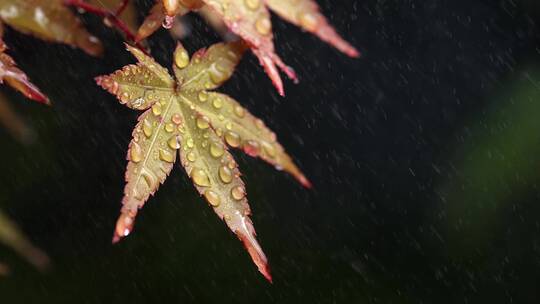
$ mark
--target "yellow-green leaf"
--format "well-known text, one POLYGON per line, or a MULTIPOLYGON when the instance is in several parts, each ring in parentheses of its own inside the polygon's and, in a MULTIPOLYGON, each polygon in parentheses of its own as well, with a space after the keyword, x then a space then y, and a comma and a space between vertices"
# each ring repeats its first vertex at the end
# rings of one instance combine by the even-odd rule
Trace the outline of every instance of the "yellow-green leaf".
POLYGON ((121 213, 113 236, 116 241, 130 233, 138 210, 157 189, 169 173, 176 158, 176 150, 180 151, 181 162, 196 188, 212 207, 216 213, 243 242, 259 270, 267 279, 271 280, 266 258, 255 238, 255 231, 249 218, 250 210, 247 203, 246 190, 236 163, 226 146, 239 147, 252 156, 258 156, 279 168, 283 168, 301 181, 305 186, 310 185, 276 140, 275 135, 258 119, 254 117, 228 96, 207 90, 216 88, 230 77, 245 48, 242 42, 215 45, 197 52, 191 60, 186 50, 179 44, 174 54, 174 70, 177 77, 175 90, 171 89, 170 76, 161 75, 160 82, 150 82, 149 70, 154 71, 152 75, 162 74, 165 69, 137 49, 129 48, 139 61, 138 65, 133 65, 107 76, 98 77, 98 84, 120 97, 126 92, 133 95, 126 102, 129 107, 133 99, 152 94, 162 96, 140 118, 134 132, 128 155, 127 181, 121 213))

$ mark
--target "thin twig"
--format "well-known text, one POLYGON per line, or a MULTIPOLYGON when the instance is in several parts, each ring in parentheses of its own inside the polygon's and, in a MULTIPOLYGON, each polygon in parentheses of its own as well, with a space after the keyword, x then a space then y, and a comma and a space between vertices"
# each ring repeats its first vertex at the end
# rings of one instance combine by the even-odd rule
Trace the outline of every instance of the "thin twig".
POLYGON ((72 6, 86 11, 92 14, 102 17, 124 34, 128 40, 134 42, 136 47, 140 49, 146 53, 145 49, 140 43, 136 42, 136 36, 122 20, 118 17, 124 10, 128 4, 130 0, 123 0, 121 4, 118 8, 115 13, 103 8, 97 7, 81 0, 64 0, 64 5, 72 6))
POLYGON ((129 3, 129 0, 122 0, 122 2, 117 9, 115 13, 116 16, 120 16, 122 13, 126 8, 129 3))

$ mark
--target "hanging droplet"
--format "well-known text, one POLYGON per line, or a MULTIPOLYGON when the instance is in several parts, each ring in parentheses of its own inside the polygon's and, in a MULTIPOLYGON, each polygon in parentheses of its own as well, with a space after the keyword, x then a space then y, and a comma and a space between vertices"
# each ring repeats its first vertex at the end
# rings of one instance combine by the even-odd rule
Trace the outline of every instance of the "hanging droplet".
POLYGON ((210 146, 210 153, 213 157, 217 158, 221 157, 224 153, 224 149, 222 145, 218 143, 212 142, 210 146))
POLYGON ((244 152, 249 155, 253 157, 257 157, 260 152, 260 147, 259 143, 253 140, 249 140, 244 143, 243 148, 244 152))
POLYGON ((135 143, 132 143, 130 149, 130 160, 133 162, 137 163, 141 161, 143 157, 142 152, 142 150, 139 144, 135 143))
POLYGON ((231 189, 231 196, 236 200, 240 200, 244 198, 246 193, 245 194, 245 190, 243 186, 236 186, 231 189))
POLYGON ((193 181, 196 185, 201 186, 207 187, 210 186, 210 182, 208 177, 206 173, 201 169, 197 168, 193 168, 191 173, 191 177, 193 181))
POLYGON ((168 146, 172 149, 176 150, 180 148, 180 144, 179 140, 177 136, 172 136, 167 142, 168 146))
POLYGON ((241 142, 240 136, 237 134, 231 131, 227 131, 225 135, 225 140, 229 146, 230 145, 232 147, 239 147, 241 142))
POLYGON ((209 127, 209 119, 205 116, 198 116, 196 120, 196 124, 199 129, 208 129, 209 127))
POLYGON ((204 195, 206 199, 211 205, 215 207, 219 206, 220 202, 220 198, 218 194, 211 190, 206 190, 204 193, 204 195))
POLYGON ((172 163, 174 162, 174 154, 169 151, 164 149, 160 149, 159 151, 159 155, 160 159, 167 162, 172 163))
POLYGON ((227 184, 231 182, 232 181, 233 175, 232 171, 229 167, 225 166, 221 166, 219 169, 219 176, 222 182, 227 184))
POLYGON ((271 30, 271 23, 269 19, 264 17, 261 17, 256 21, 255 26, 258 33, 262 35, 266 35, 270 34, 271 30))
POLYGON ((174 21, 174 17, 172 16, 168 16, 167 14, 164 19, 162 25, 165 29, 171 29, 173 25, 174 21))
POLYGON ((148 119, 145 119, 143 123, 143 131, 144 135, 148 138, 152 135, 153 131, 153 127, 151 123, 148 119))

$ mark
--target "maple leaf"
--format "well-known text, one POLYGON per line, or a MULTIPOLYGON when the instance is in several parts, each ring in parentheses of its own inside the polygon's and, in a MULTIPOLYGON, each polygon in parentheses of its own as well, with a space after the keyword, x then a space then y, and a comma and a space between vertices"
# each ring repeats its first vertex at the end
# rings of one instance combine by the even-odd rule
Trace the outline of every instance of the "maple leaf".
POLYGON ((0 0, 0 82, 6 83, 22 93, 28 98, 42 103, 49 104, 49 99, 33 84, 28 79, 27 75, 17 67, 15 62, 12 57, 5 53, 7 47, 3 40, 3 22, 17 30, 24 33, 33 35, 44 40, 63 43, 81 48, 90 55, 98 55, 102 53, 102 47, 98 39, 87 32, 82 25, 79 19, 68 9, 63 4, 61 0, 53 0, 49 1, 41 0, 0 0))
POLYGON ((27 75, 17 67, 15 61, 9 55, 5 53, 6 46, 2 39, 0 33, 0 82, 3 83, 7 83, 7 84, 20 92, 28 98, 36 101, 41 103, 50 104, 48 98, 33 84, 29 81, 27 75))
POLYGON ((227 95, 213 91, 231 76, 246 47, 243 42, 217 43, 208 49, 199 50, 190 59, 186 50, 179 43, 174 53, 174 72, 176 79, 169 75, 168 71, 138 49, 128 46, 128 50, 138 59, 138 65, 129 65, 111 75, 96 77, 97 83, 114 95, 129 108, 145 111, 140 117, 134 130, 127 157, 126 183, 120 216, 117 222, 113 238, 113 243, 126 236, 132 231, 135 217, 138 211, 165 180, 172 169, 178 154, 182 165, 199 192, 244 244, 259 270, 267 279, 271 280, 266 258, 255 238, 255 231, 249 218, 250 210, 247 202, 245 188, 235 161, 226 146, 243 149, 249 155, 258 157, 291 174, 308 188, 309 182, 295 165, 276 139, 275 133, 268 129, 262 121, 251 114, 236 101, 227 95))
POLYGON ((96 56, 101 54, 103 50, 102 46, 98 39, 86 31, 81 22, 64 4, 62 0, 0 0, 0 20, 20 32, 32 35, 44 40, 67 44, 76 47, 80 48, 90 55, 96 56))
POLYGON ((158 2, 151 12, 147 20, 142 25, 138 36, 139 40, 146 37, 159 28, 160 20, 165 20, 164 25, 170 25, 172 16, 185 14, 189 10, 197 10, 205 5, 213 10, 216 14, 220 16, 229 29, 247 42, 258 59, 280 94, 284 95, 283 85, 278 68, 282 70, 291 80, 298 81, 293 69, 287 66, 275 52, 273 41, 272 27, 269 9, 288 21, 317 36, 351 57, 358 57, 359 53, 356 49, 343 39, 336 32, 328 23, 325 17, 321 14, 317 5, 313 0, 164 0, 158 2))

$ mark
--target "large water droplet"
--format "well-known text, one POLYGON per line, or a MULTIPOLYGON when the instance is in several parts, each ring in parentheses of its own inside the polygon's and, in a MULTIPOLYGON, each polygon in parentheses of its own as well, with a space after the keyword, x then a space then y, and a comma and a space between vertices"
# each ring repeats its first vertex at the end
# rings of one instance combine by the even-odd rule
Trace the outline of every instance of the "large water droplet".
POLYGON ((260 4, 260 0, 244 0, 246 7, 247 7, 251 10, 255 10, 258 9, 260 4))
POLYGON ((212 103, 214 107, 214 108, 219 109, 223 106, 223 101, 222 99, 218 97, 219 98, 215 98, 212 103))
POLYGON ((260 147, 259 143, 253 140, 249 140, 244 143, 243 148, 245 153, 253 157, 255 157, 259 155, 260 151, 260 147))
POLYGON ((193 168, 191 173, 191 177, 193 181, 196 185, 201 186, 207 187, 210 186, 210 182, 208 177, 204 170, 203 170, 199 168, 193 168))
POLYGON ((317 17, 313 14, 306 12, 301 12, 298 16, 301 26, 305 28, 306 30, 311 31, 315 30, 317 26, 317 17))
POLYGON ((231 131, 227 131, 225 135, 225 140, 229 146, 230 145, 232 147, 239 147, 241 142, 240 136, 237 134, 231 131))
POLYGON ((208 98, 208 93, 205 91, 201 91, 200 93, 199 91, 198 98, 200 102, 205 102, 208 98))
POLYGON ((180 142, 178 137, 176 136, 172 136, 167 142, 168 146, 172 149, 176 150, 180 148, 180 142))
POLYGON ((274 158, 276 156, 276 152, 273 146, 270 144, 266 142, 262 142, 262 146, 265 153, 270 157, 274 158))
POLYGON ((261 17, 256 21, 255 26, 258 33, 262 35, 266 35, 270 34, 271 30, 271 23, 269 19, 264 17, 261 17))
POLYGON ((166 162, 173 163, 174 161, 174 154, 169 151, 164 149, 160 149, 159 151, 159 155, 160 159, 166 162))
POLYGON ((256 119, 255 122, 255 124, 257 128, 258 129, 260 130, 264 128, 264 126, 265 126, 263 121, 260 119, 256 119))
POLYGON ((233 175, 232 171, 229 167, 225 166, 221 166, 219 169, 219 176, 222 182, 227 184, 231 182, 232 181, 233 175))
POLYGON ((172 123, 176 124, 177 125, 178 125, 182 122, 180 114, 176 113, 172 115, 171 119, 172 123))
POLYGON ((189 63, 189 56, 186 50, 182 48, 176 51, 174 55, 174 61, 176 66, 181 69, 185 68, 189 63))
POLYGON ((189 161, 194 162, 196 159, 196 154, 192 151, 187 154, 187 158, 189 161))
POLYGON ((224 153, 224 149, 222 145, 218 143, 212 142, 210 146, 210 153, 213 157, 217 158, 221 157, 224 153))
POLYGON ((245 116, 245 112, 244 108, 240 107, 242 106, 236 105, 234 108, 234 112, 238 117, 243 118, 245 116))
POLYGON ((148 138, 152 135, 153 131, 153 127, 151 122, 147 119, 145 119, 143 123, 143 131, 144 135, 148 138))
POLYGON ((196 120, 196 124, 199 129, 208 129, 209 127, 209 119, 205 116, 198 116, 196 120))
POLYGON ((246 193, 245 194, 245 190, 243 186, 236 186, 231 189, 231 196, 236 200, 240 200, 244 198, 246 193))
POLYGON ((175 129, 175 128, 174 124, 170 123, 166 123, 164 128, 166 132, 170 133, 174 131, 175 129))
POLYGON ((130 148, 130 160, 133 162, 137 163, 141 161, 143 157, 142 152, 142 150, 139 144, 133 142, 130 148))
POLYGON ((211 205, 215 207, 219 206, 221 200, 218 194, 211 190, 206 190, 204 194, 204 195, 206 199, 211 205))
POLYGON ((156 116, 157 116, 161 115, 162 111, 162 107, 160 103, 158 102, 156 103, 152 106, 152 113, 156 116))

